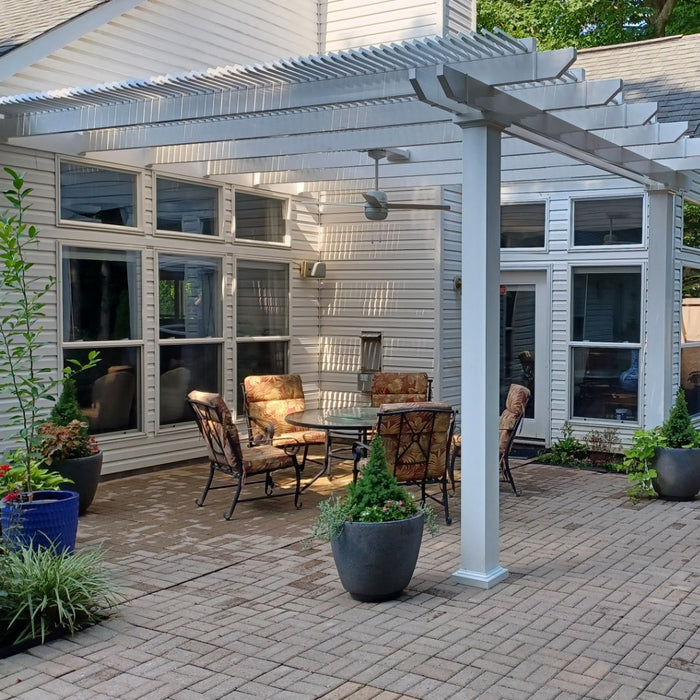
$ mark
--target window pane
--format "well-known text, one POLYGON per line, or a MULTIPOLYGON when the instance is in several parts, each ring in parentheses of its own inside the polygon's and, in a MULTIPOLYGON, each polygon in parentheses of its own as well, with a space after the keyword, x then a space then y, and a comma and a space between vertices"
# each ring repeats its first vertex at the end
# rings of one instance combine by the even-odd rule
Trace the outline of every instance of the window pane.
POLYGON ((700 413, 700 346, 690 346, 681 349, 681 384, 685 392, 686 399, 691 415, 700 413))
POLYGON ((288 335, 289 280, 288 265, 280 263, 260 263, 240 261, 237 266, 237 337, 288 335))
POLYGON ((637 244, 642 242, 643 198, 639 197, 632 198, 581 200, 574 202, 574 246, 637 244))
POLYGON ((217 217, 218 209, 218 192, 217 188, 187 182, 162 178, 157 178, 157 229, 162 230, 209 235, 218 235, 217 217))
POLYGON ((637 420, 638 384, 639 374, 638 367, 639 349, 598 348, 576 347, 572 349, 572 375, 573 415, 577 417, 599 418, 617 420, 637 420))
POLYGON ((700 270, 684 266, 683 271, 682 308, 682 327, 681 342, 700 342, 700 270))
MULTIPOLYGON (((288 346, 288 341, 263 341, 261 342, 238 342, 237 347, 237 368, 238 384, 242 383, 245 377, 250 375, 267 374, 287 374, 288 346)), ((242 396, 239 388, 238 392, 237 407, 239 416, 242 412, 242 396)))
POLYGON ((700 248, 700 205, 685 199, 684 204, 684 217, 683 240, 683 245, 694 248, 700 248))
POLYGON ((160 254, 159 259, 159 313, 161 338, 191 338, 220 337, 222 309, 220 273, 220 260, 193 256, 160 254))
POLYGON ((62 265, 63 285, 63 341, 78 341, 136 339, 141 337, 141 255, 135 251, 126 251, 64 247, 62 265))
MULTIPOLYGON (((122 348, 99 348, 100 360, 94 368, 77 373, 75 379, 79 403, 89 423, 91 432, 95 434, 139 429, 141 425, 141 418, 139 414, 141 391, 141 353, 139 348, 131 347, 122 348)), ((64 365, 69 358, 86 362, 89 349, 71 350, 64 351, 64 365)))
POLYGON ((501 248, 532 248, 545 247, 545 219, 546 207, 545 203, 531 203, 525 204, 505 205, 501 207, 501 248))
POLYGON ((268 198, 240 192, 235 193, 236 238, 267 242, 284 242, 286 232, 283 211, 284 202, 280 199, 268 198))
POLYGON ((221 393, 220 368, 221 344, 194 344, 192 345, 164 346, 160 348, 160 425, 191 421, 192 417, 186 403, 187 394, 193 389, 216 393, 221 393))
POLYGON ((594 272, 574 271, 573 283, 572 340, 577 341, 608 342, 640 342, 641 271, 594 272))
POLYGON ((66 162, 60 162, 60 193, 61 219, 132 227, 137 225, 136 216, 136 187, 137 179, 135 174, 116 170, 112 170, 66 162))

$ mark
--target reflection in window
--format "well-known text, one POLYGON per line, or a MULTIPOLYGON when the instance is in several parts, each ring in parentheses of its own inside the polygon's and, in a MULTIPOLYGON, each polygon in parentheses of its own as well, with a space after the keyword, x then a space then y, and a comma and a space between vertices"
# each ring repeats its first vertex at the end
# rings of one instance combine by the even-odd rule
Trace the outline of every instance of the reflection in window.
POLYGON ((63 341, 95 341, 136 339, 141 337, 140 306, 141 275, 140 254, 135 251, 127 251, 64 247, 62 260, 63 292, 63 341))
POLYGON ((514 204, 501 206, 501 248, 542 248, 545 244, 545 227, 546 205, 541 203, 514 204))
POLYGON ((157 187, 157 229, 171 231, 208 235, 217 235, 218 231, 217 219, 218 215, 218 188, 188 182, 168 179, 159 177, 156 181, 157 187))
POLYGON ((578 200, 573 202, 574 214, 574 246, 638 244, 642 242, 643 210, 643 197, 629 197, 627 198, 609 198, 586 200, 578 200))
POLYGON ((691 414, 700 414, 700 269, 684 267, 681 314, 681 385, 684 389, 689 410, 691 414))
POLYGON ((237 191, 235 195, 235 229, 237 238, 265 242, 284 243, 286 236, 286 228, 284 218, 284 202, 279 199, 259 196, 237 191))
POLYGON ((221 262, 215 258, 164 254, 159 256, 159 276, 158 283, 159 297, 160 347, 159 410, 160 426, 192 420, 185 403, 187 393, 193 388, 213 392, 220 392, 221 382, 222 313, 221 262), (203 343, 198 339, 216 338, 217 342, 203 343))
MULTIPOLYGON (((258 374, 278 374, 287 372, 288 362, 289 302, 289 271, 288 264, 239 261, 237 267, 237 375, 240 384, 247 375, 258 374)), ((242 411, 242 396, 238 392, 238 410, 242 411)))
POLYGON ((641 271, 637 268, 621 268, 623 269, 573 270, 572 341, 576 344, 571 346, 572 415, 578 417, 637 422, 638 412, 641 295, 641 271), (602 348, 598 343, 606 343, 602 348))
POLYGON ((700 249, 700 205, 684 199, 683 228, 683 245, 692 248, 700 249))
MULTIPOLYGON (((99 347, 100 360, 94 368, 80 372, 74 375, 77 391, 78 400, 89 424, 91 433, 98 434, 140 429, 141 425, 140 409, 141 383, 141 348, 133 347, 99 347)), ((64 365, 71 359, 76 359, 84 363, 87 359, 89 349, 64 349, 64 365)))
POLYGON ((137 176, 133 173, 61 161, 60 167, 60 219, 65 220, 133 227, 139 224, 136 220, 136 190, 137 176))

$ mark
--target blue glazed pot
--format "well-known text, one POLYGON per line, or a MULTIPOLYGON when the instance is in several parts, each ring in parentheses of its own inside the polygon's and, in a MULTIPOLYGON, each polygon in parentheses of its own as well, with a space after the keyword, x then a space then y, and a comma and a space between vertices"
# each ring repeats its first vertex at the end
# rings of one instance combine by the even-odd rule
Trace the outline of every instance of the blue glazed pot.
POLYGON ((75 547, 78 523, 79 497, 77 492, 59 490, 57 491, 37 491, 33 492, 31 501, 25 500, 2 503, 0 507, 0 516, 2 527, 2 537, 11 547, 45 547, 54 545, 58 551, 74 552, 75 547))
POLYGON ((415 569, 422 539, 424 520, 424 514, 420 513, 405 520, 377 523, 346 522, 339 538, 330 542, 337 570, 343 587, 356 600, 371 602, 383 601, 398 597, 409 583, 415 569))

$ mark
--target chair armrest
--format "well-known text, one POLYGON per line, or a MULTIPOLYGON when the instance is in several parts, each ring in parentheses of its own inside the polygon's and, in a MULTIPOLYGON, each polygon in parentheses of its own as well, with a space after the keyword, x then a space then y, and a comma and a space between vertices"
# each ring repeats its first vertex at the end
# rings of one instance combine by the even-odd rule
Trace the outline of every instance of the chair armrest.
POLYGON ((360 459, 367 457, 369 450, 369 445, 360 441, 354 441, 352 446, 353 458, 355 464, 357 464, 360 459))

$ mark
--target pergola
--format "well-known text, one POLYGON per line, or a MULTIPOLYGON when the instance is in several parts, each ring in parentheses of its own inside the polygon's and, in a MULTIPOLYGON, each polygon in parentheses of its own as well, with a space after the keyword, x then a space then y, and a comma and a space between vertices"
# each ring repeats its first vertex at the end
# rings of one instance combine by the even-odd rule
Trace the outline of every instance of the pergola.
POLYGON ((462 264, 463 293, 471 302, 462 306, 462 439, 469 448, 462 460, 462 529, 461 565, 454 578, 468 584, 488 588, 508 576, 499 561, 498 446, 498 315, 501 160, 502 134, 514 136, 629 179, 663 195, 687 188, 684 172, 700 166, 700 142, 686 137, 687 123, 656 123, 656 104, 624 104, 621 80, 586 81, 581 72, 571 68, 577 55, 573 49, 538 52, 532 40, 516 40, 498 31, 491 33, 438 37, 277 62, 260 66, 218 68, 199 73, 36 94, 0 98, 0 137, 8 142, 69 154, 98 154, 102 159, 180 171, 253 186, 294 186, 297 192, 318 193, 366 186, 373 174, 366 152, 371 149, 410 149, 410 160, 385 167, 383 180, 386 187, 462 185, 463 209, 471 214, 462 224, 463 249, 462 264))

